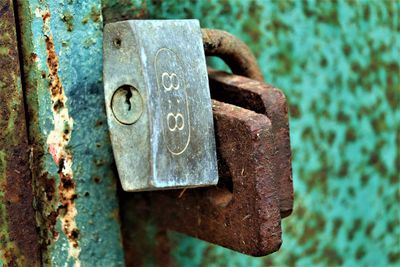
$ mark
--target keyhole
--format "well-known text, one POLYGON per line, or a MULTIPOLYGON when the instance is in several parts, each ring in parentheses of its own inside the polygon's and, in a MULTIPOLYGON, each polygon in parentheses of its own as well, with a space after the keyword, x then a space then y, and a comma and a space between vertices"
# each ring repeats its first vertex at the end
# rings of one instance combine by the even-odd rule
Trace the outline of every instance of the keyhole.
POLYGON ((130 88, 129 88, 127 89, 126 90, 126 103, 128 106, 128 111, 131 111, 132 104, 131 101, 132 96, 132 92, 130 88))
POLYGON ((116 89, 112 97, 111 104, 111 108, 115 118, 121 123, 129 125, 135 123, 140 117, 142 113, 143 109, 143 101, 141 96, 138 90, 134 87, 130 85, 123 85, 116 89))

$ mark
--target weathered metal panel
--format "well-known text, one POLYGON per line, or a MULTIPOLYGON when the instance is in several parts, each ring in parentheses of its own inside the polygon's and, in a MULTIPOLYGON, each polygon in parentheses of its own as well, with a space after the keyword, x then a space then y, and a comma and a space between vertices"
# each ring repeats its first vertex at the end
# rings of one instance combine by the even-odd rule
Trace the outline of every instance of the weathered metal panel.
POLYGON ((15 20, 13 2, 8 0, 0 2, 0 266, 40 266, 39 241, 34 220, 33 197, 31 178, 29 167, 29 153, 23 96, 21 84, 15 20))
POLYGON ((113 163, 105 115, 102 79, 102 21, 100 1, 33 1, 19 1, 19 15, 24 73, 29 119, 29 140, 33 148, 33 172, 37 214, 36 218, 39 225, 43 251, 43 264, 57 266, 124 266, 120 233, 118 203, 116 193, 116 176, 113 170, 113 163))

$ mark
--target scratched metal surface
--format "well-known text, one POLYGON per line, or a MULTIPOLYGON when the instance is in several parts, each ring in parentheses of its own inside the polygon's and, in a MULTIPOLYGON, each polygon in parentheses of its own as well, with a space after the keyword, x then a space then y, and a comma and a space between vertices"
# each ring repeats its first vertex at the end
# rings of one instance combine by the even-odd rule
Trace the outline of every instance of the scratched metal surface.
POLYGON ((295 197, 294 213, 283 221, 283 244, 279 252, 263 258, 252 258, 181 235, 173 235, 175 261, 181 266, 328 266, 395 266, 400 264, 399 182, 400 162, 399 154, 400 94, 399 65, 400 39, 399 19, 400 5, 398 1, 321 2, 309 1, 250 1, 229 0, 225 1, 147 1, 147 11, 150 18, 198 18, 203 27, 224 29, 238 36, 248 44, 256 54, 266 79, 270 83, 283 90, 289 102, 295 197))
POLYGON ((133 20, 107 24, 104 30, 104 86, 108 124, 116 163, 122 187, 126 191, 141 191, 171 188, 182 188, 215 185, 218 181, 218 177, 212 111, 205 59, 199 22, 195 20, 133 20), (135 113, 135 107, 139 107, 141 114, 135 123, 120 123, 118 116, 125 118, 124 112, 116 113, 116 98, 115 90, 124 84, 133 86, 139 96, 135 97, 121 94, 122 104, 120 106, 128 110, 127 102, 130 104, 128 114, 135 113))
POLYGON ((105 115, 102 79, 102 21, 100 1, 19 1, 19 21, 22 39, 22 49, 29 122, 29 141, 33 146, 33 172, 36 201, 36 219, 40 229, 43 252, 43 264, 55 266, 123 266, 123 253, 120 235, 118 203, 116 193, 116 181, 105 115))

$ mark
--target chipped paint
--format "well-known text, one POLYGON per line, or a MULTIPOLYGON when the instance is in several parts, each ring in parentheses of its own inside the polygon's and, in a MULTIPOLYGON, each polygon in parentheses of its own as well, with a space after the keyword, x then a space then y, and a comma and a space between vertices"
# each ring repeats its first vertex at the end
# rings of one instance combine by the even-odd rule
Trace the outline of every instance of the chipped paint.
POLYGON ((45 37, 47 56, 47 65, 49 73, 49 87, 52 105, 53 120, 54 128, 49 134, 47 138, 47 142, 49 152, 52 156, 54 161, 58 167, 58 173, 60 178, 60 182, 58 186, 59 200, 61 205, 59 210, 63 210, 58 215, 62 225, 62 229, 68 240, 69 244, 68 254, 76 260, 74 266, 79 267, 80 265, 79 257, 80 251, 78 239, 79 231, 75 220, 77 213, 75 202, 77 195, 75 190, 76 184, 73 178, 72 163, 73 165, 73 157, 71 151, 67 148, 73 131, 73 120, 68 112, 67 99, 58 72, 59 63, 49 26, 50 14, 48 10, 40 11, 43 21, 43 32, 45 37))
POLYGON ((36 218, 41 237, 42 251, 42 264, 46 266, 71 266, 75 265, 88 266, 124 266, 118 215, 118 204, 116 190, 116 176, 114 172, 104 107, 104 100, 101 76, 102 72, 102 21, 100 0, 82 1, 66 1, 62 3, 55 1, 19 0, 19 19, 22 41, 22 52, 27 104, 29 119, 29 140, 32 146, 32 170, 34 179, 36 218))

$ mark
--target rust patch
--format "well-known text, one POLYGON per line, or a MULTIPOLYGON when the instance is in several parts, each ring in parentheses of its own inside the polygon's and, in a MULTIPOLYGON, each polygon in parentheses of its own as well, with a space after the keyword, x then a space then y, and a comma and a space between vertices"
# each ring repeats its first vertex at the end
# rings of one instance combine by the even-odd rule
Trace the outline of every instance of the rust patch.
MULTIPOLYGON (((7 183, 5 195, 9 222, 10 238, 14 240, 22 256, 18 256, 22 262, 32 261, 32 265, 38 264, 40 259, 39 250, 39 241, 34 222, 33 197, 31 175, 29 170, 28 159, 28 149, 26 136, 24 136, 25 141, 15 145, 15 146, 8 151, 9 153, 7 159, 8 163, 7 170, 7 183)), ((22 126, 25 122, 23 117, 18 125, 24 129, 22 126)), ((26 133, 20 133, 21 137, 26 133)))
POLYGON ((99 11, 100 10, 97 10, 96 6, 94 6, 91 8, 91 12, 90 15, 94 23, 95 22, 99 22, 101 19, 101 15, 99 11))
MULTIPOLYGON (((73 120, 69 115, 67 104, 67 98, 65 94, 61 80, 58 74, 59 63, 49 26, 50 14, 47 10, 41 13, 44 25, 43 29, 46 46, 49 87, 52 105, 53 120, 54 128, 47 137, 48 152, 52 155, 54 161, 58 167, 59 182, 58 187, 59 202, 60 204, 57 213, 51 212, 48 218, 49 224, 54 226, 57 215, 61 222, 62 231, 67 237, 69 244, 69 257, 75 258, 75 266, 80 266, 79 256, 80 252, 79 243, 79 230, 76 225, 75 218, 77 214, 77 210, 75 205, 76 193, 76 184, 73 178, 72 163, 73 165, 73 157, 71 151, 67 148, 73 129, 73 120)), ((53 192, 47 192, 47 197, 52 198, 53 192)), ((53 229, 53 237, 57 239, 58 236, 53 229)))
POLYGON ((12 0, 1 1, 0 8, 0 125, 0 191, 4 194, 0 194, 0 258, 5 266, 24 266, 28 264, 32 266, 40 266, 40 253, 39 240, 34 219, 32 182, 29 167, 29 153, 23 97, 19 79, 20 75, 14 12, 12 0))
MULTIPOLYGON (((57 211, 50 211, 47 215, 46 211, 46 207, 51 203, 57 203, 57 194, 55 182, 55 179, 49 176, 48 172, 45 172, 40 175, 37 175, 38 169, 32 167, 33 172, 36 176, 35 182, 35 186, 37 190, 36 195, 37 200, 36 202, 37 218, 39 221, 39 225, 43 226, 42 227, 41 232, 42 241, 41 239, 42 247, 42 251, 46 250, 46 247, 51 244, 52 240, 58 239, 59 234, 56 230, 55 226, 56 224, 59 212, 57 211)), ((31 149, 31 153, 38 156, 43 154, 39 148, 35 150, 31 149)))
POLYGON ((99 176, 95 176, 93 179, 96 184, 99 184, 101 182, 101 178, 99 176))
POLYGON ((64 12, 61 19, 65 24, 67 29, 67 31, 72 32, 74 26, 73 23, 73 15, 69 12, 64 12))

